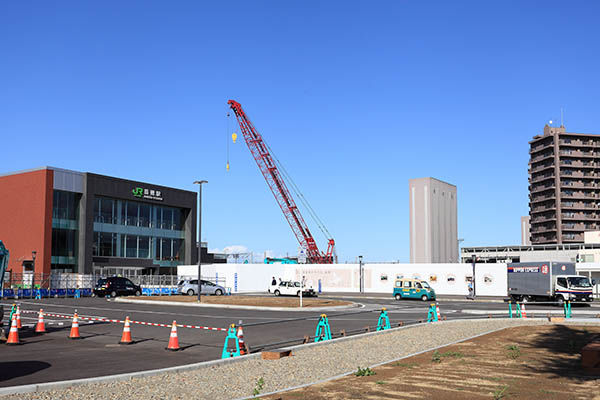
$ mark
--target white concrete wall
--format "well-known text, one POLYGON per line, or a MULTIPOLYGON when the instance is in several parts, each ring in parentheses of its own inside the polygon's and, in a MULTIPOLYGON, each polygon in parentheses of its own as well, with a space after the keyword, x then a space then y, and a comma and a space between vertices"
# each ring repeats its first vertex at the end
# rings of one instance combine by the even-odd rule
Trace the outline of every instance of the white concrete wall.
MULTIPOLYGON (((273 276, 277 278, 299 280, 302 276, 306 277, 307 285, 318 291, 319 279, 323 292, 359 292, 359 264, 336 264, 332 265, 314 264, 213 264, 202 266, 202 277, 214 277, 225 278, 227 287, 231 288, 232 293, 259 291, 265 291, 270 283, 273 276)), ((376 293, 392 293, 394 281, 397 277, 415 277, 428 281, 439 295, 468 295, 467 278, 472 276, 472 266, 468 264, 370 264, 364 264, 365 292, 376 293)), ((478 296, 507 296, 507 271, 506 264, 476 264, 476 290, 478 296)), ((197 277, 197 265, 178 267, 178 275, 197 277)))

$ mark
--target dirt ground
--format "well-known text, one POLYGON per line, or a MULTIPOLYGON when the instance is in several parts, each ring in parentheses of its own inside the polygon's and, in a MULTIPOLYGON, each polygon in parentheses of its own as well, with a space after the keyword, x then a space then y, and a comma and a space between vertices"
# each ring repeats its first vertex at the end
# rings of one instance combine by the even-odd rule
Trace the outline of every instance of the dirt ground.
POLYGON ((582 327, 562 325, 511 328, 471 340, 389 364, 374 368, 375 376, 358 376, 352 375, 336 380, 269 397, 270 399, 458 399, 600 399, 600 375, 585 374, 580 367, 580 349, 593 339, 600 336, 600 327, 582 327))
MULTIPOLYGON (((202 303, 209 304, 238 305, 272 307, 280 307, 299 308, 299 297, 267 296, 253 296, 233 295, 231 296, 202 296, 202 303)), ((128 299, 158 301, 188 302, 197 303, 197 296, 192 296, 178 295, 176 296, 161 296, 127 297, 128 299)), ((351 304, 351 302, 344 301, 313 298, 303 298, 303 307, 325 307, 347 305, 351 304)))

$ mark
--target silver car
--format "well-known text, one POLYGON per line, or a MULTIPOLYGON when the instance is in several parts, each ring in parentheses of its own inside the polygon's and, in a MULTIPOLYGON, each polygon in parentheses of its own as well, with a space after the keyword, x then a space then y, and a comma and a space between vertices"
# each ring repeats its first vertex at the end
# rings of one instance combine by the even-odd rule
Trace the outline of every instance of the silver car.
MULTIPOLYGON (((178 283, 178 293, 182 294, 186 294, 192 296, 198 294, 198 280, 196 279, 187 280, 183 280, 178 283)), ((217 285, 209 281, 203 280, 202 281, 201 293, 205 295, 215 295, 219 296, 225 294, 226 292, 225 288, 219 285, 217 285)))

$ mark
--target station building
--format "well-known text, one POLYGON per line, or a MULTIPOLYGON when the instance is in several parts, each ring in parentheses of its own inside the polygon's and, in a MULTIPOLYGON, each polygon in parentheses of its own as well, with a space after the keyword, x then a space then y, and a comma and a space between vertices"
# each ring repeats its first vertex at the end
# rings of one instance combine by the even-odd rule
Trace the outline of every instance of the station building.
POLYGON ((88 173, 49 167, 35 169, 0 175, 0 237, 10 252, 8 269, 14 273, 27 272, 43 273, 66 272, 85 274, 176 274, 176 266, 197 263, 196 221, 197 203, 197 193, 153 184, 88 173))

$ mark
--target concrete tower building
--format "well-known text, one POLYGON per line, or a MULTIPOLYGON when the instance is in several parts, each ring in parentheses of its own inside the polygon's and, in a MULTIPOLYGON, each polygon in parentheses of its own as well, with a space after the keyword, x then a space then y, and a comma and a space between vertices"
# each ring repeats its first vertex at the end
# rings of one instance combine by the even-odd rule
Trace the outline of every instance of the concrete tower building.
POLYGON ((457 191, 456 186, 427 176, 427 178, 409 179, 410 238, 410 263, 439 263, 458 262, 457 208, 457 191))

